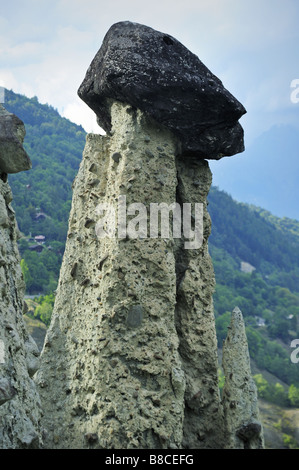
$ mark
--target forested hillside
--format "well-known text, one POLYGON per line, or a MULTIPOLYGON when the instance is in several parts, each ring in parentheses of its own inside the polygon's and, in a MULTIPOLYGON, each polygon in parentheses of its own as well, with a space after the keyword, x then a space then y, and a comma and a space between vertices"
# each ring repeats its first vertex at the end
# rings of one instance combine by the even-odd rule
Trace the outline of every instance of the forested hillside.
MULTIPOLYGON (((210 249, 216 276, 216 289, 214 297, 216 324, 220 347, 226 333, 232 310, 236 304, 242 311, 246 322, 250 353, 259 368, 269 371, 288 385, 293 384, 299 385, 299 366, 291 362, 289 346, 292 340, 299 337, 299 271, 298 267, 299 253, 299 238, 296 232, 298 221, 288 221, 293 230, 288 229, 286 219, 279 224, 277 219, 262 211, 234 201, 229 195, 212 187, 209 197, 209 210, 212 220, 212 233, 210 239, 210 249), (249 263, 249 272, 241 272, 241 262, 249 263)), ((273 389, 269 395, 273 398, 273 389)), ((288 402, 286 398, 280 401, 288 402)))
MULTIPOLYGON (((264 376, 256 377, 260 396, 280 404, 299 407, 299 364, 292 363, 290 359, 292 339, 299 338, 299 221, 277 218, 262 209, 236 202, 228 194, 213 187, 209 196, 209 210, 212 220, 212 232, 209 242, 210 250, 214 265, 217 284, 214 298, 217 333, 220 349, 226 333, 231 313, 236 304, 242 311, 245 318, 251 358, 264 376), (276 379, 267 381, 263 371, 276 379)), ((22 267, 27 287, 27 294, 37 295, 40 304, 34 314, 48 325, 54 300, 53 292, 56 287, 65 243, 72 192, 71 186, 81 161, 86 133, 82 128, 61 117, 57 111, 48 105, 41 105, 36 98, 30 99, 7 90, 5 107, 24 121, 27 133, 24 145, 32 161, 32 170, 14 175, 8 175, 14 196, 14 206, 20 230, 23 235, 19 243, 22 260, 22 267)))
POLYGON ((9 176, 9 182, 12 188, 14 196, 13 203, 20 231, 27 237, 20 240, 20 247, 24 260, 24 267, 26 278, 27 292, 31 294, 52 292, 56 287, 67 231, 68 218, 71 205, 72 190, 71 185, 79 167, 85 142, 86 133, 82 128, 61 117, 53 107, 40 104, 36 98, 29 99, 25 97, 6 90, 5 95, 5 106, 7 110, 14 113, 24 121, 26 129, 26 134, 24 146, 32 161, 32 170, 9 176), (45 244, 37 246, 36 235, 45 237, 45 244))

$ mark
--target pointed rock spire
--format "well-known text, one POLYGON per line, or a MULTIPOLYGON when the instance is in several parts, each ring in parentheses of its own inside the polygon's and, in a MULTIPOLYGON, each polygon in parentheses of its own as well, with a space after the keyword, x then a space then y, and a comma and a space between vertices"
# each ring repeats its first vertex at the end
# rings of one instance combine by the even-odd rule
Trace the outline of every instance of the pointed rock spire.
POLYGON ((259 415, 257 392, 256 386, 251 374, 250 359, 243 316, 240 309, 237 306, 232 313, 230 325, 228 328, 228 333, 223 345, 223 358, 222 362, 225 379, 222 402, 223 404, 228 448, 263 448, 263 438, 262 427, 259 415))

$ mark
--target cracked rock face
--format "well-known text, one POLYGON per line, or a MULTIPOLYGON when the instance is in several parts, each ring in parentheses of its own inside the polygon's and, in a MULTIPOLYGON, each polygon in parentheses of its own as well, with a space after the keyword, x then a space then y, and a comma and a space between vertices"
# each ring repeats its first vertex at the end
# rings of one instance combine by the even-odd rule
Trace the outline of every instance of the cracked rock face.
POLYGON ((8 112, 0 105, 0 251, 0 449, 14 449, 37 448, 42 444, 41 436, 40 419, 41 413, 39 396, 32 378, 38 367, 39 359, 39 351, 34 341, 27 332, 23 318, 23 300, 25 289, 20 263, 17 241, 19 234, 14 211, 11 205, 12 199, 12 192, 6 180, 6 173, 21 171, 30 167, 30 161, 21 144, 25 131, 23 123, 15 116, 8 112))
POLYGON ((226 379, 223 391, 223 403, 225 422, 227 433, 227 447, 237 449, 252 449, 263 448, 263 433, 259 414, 257 392, 256 386, 251 374, 250 360, 244 322, 242 313, 237 306, 232 313, 231 321, 223 347, 223 368, 226 379))
POLYGON ((41 442, 40 416, 41 412, 39 396, 32 378, 38 367, 39 359, 39 351, 34 341, 27 332, 23 318, 23 299, 25 287, 20 266, 20 258, 17 246, 18 231, 14 212, 10 204, 12 196, 8 183, 0 180, 0 340, 1 344, 0 375, 0 448, 8 449, 21 448, 36 448, 40 446, 41 442))
POLYGON ((238 121, 246 111, 241 103, 226 90, 221 82, 199 59, 177 40, 169 35, 140 24, 125 21, 114 24, 107 33, 100 49, 93 60, 77 93, 96 113, 100 126, 109 133, 111 129, 110 100, 116 100, 129 104, 139 109, 173 132, 180 139, 182 155, 195 153, 198 158, 215 159, 236 154, 244 151, 243 130, 238 121))

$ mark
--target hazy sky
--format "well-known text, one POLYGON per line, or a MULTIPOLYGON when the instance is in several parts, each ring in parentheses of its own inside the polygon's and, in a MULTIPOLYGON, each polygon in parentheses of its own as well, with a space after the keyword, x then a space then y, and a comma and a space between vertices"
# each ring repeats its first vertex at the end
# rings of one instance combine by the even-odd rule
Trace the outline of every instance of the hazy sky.
POLYGON ((174 36, 200 58, 210 70, 222 80, 224 85, 247 108, 247 115, 240 120, 244 127, 247 142, 273 124, 292 123, 298 126, 299 103, 291 103, 291 82, 299 77, 299 0, 185 0, 180 2, 172 0, 128 0, 0 0, 0 85, 29 97, 37 96, 40 102, 52 105, 64 116, 82 125, 88 131, 99 132, 92 112, 77 96, 77 90, 92 59, 101 45, 104 35, 113 23, 126 20, 142 23, 174 36))

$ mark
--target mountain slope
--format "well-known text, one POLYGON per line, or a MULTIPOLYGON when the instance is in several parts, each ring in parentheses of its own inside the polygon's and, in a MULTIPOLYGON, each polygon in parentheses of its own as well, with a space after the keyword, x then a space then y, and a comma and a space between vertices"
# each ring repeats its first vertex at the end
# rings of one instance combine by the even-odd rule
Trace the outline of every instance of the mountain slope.
POLYGON ((24 121, 26 129, 26 134, 24 146, 32 161, 32 170, 14 175, 9 175, 9 182, 14 192, 14 205, 20 230, 27 234, 31 231, 43 231, 44 235, 50 240, 64 241, 66 234, 66 223, 70 209, 71 191, 71 184, 79 167, 85 142, 86 133, 81 127, 60 116, 58 112, 50 106, 40 104, 36 98, 30 99, 7 90, 5 94, 6 101, 5 106, 7 110, 14 113, 24 121), (35 219, 36 214, 42 212, 47 216, 44 221, 38 220, 38 226, 35 219))
POLYGON ((212 186, 209 196, 209 210, 212 221, 212 231, 209 244, 223 249, 239 262, 244 261, 254 266, 263 276, 267 276, 267 281, 289 288, 293 291, 299 292, 299 239, 294 232, 298 226, 295 222, 287 224, 287 219, 271 218, 268 213, 260 209, 234 201, 232 197, 212 186))
POLYGON ((67 231, 68 220, 71 204, 72 190, 71 185, 79 167, 85 142, 86 134, 82 127, 76 125, 64 118, 51 106, 40 104, 36 98, 29 99, 6 89, 5 98, 5 106, 7 110, 15 114, 24 121, 26 129, 26 136, 24 142, 24 146, 32 161, 32 170, 9 176, 9 180, 14 196, 13 204, 20 231, 27 237, 21 239, 19 248, 24 259, 23 266, 28 294, 50 292, 56 288, 67 231), (37 245, 36 236, 45 237, 46 243, 37 245))

